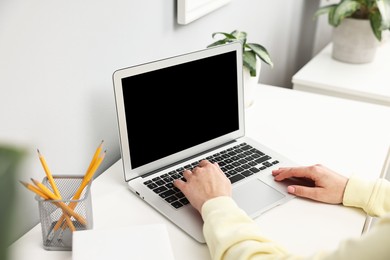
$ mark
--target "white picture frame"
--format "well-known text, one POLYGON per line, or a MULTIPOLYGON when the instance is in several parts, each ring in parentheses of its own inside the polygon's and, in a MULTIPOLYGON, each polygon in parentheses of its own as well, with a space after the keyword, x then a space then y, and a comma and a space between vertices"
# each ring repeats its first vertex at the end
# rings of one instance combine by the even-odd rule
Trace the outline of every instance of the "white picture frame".
POLYGON ((178 0, 177 5, 177 19, 178 23, 184 25, 189 23, 215 10, 229 3, 232 0, 178 0))

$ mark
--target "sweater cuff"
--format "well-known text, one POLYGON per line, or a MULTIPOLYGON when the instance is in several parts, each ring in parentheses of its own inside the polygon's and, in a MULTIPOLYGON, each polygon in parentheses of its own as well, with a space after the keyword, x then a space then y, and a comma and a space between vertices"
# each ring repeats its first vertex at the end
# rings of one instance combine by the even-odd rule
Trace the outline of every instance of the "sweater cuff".
POLYGON ((208 215, 214 211, 218 208, 222 208, 228 212, 232 209, 236 209, 238 207, 234 200, 231 197, 227 196, 221 196, 209 200, 204 203, 201 210, 201 214, 203 219, 206 219, 208 215))
POLYGON ((356 207, 365 208, 369 203, 370 198, 375 185, 375 182, 370 181, 361 179, 355 176, 352 176, 348 181, 344 194, 343 201, 343 205, 356 207))

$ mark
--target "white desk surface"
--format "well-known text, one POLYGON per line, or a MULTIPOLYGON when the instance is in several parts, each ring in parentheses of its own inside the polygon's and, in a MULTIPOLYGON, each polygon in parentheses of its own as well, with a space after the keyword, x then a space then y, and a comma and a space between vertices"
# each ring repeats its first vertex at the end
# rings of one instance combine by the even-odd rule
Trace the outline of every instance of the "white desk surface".
MULTIPOLYGON (((390 107, 376 105, 265 85, 257 85, 254 91, 255 100, 253 105, 246 110, 247 135, 254 138, 283 153, 299 164, 306 165, 321 163, 348 176, 353 173, 374 178, 379 176, 383 161, 390 143, 390 107)), ((266 236, 279 242, 292 252, 307 255, 321 249, 335 249, 340 241, 346 238, 360 235, 365 216, 361 210, 337 205, 331 205, 295 198, 287 203, 271 210, 256 219, 266 236)), ((185 259, 189 260, 210 259, 207 246, 195 241, 129 191, 124 181, 121 159, 95 180, 91 188, 95 229, 111 227, 125 227, 133 225, 164 223, 167 227, 175 259, 185 259)), ((10 246, 11 260, 50 259, 69 260, 73 257, 70 251, 47 251, 42 248, 41 228, 40 223, 10 246)), ((131 244, 128 251, 131 253, 131 244)))
POLYGON ((388 40, 381 44, 377 51, 374 61, 370 63, 362 64, 349 64, 335 60, 331 57, 332 49, 332 43, 329 44, 293 76, 292 81, 294 89, 307 91, 331 95, 374 103, 387 105, 390 106, 390 82, 389 78, 390 58, 390 41, 388 40))

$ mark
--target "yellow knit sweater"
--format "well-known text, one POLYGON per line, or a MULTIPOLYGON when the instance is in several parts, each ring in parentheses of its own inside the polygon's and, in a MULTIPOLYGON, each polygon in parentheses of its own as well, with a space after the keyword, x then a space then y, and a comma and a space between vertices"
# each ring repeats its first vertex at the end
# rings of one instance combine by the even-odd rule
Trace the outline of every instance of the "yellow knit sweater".
POLYGON ((343 202, 345 206, 357 207, 361 208, 370 215, 382 217, 374 228, 358 239, 352 239, 342 242, 335 251, 329 252, 319 252, 314 255, 308 256, 302 256, 292 255, 275 242, 263 237, 259 227, 244 211, 240 209, 230 197, 219 197, 208 201, 203 205, 202 212, 202 216, 204 220, 204 226, 203 230, 212 259, 238 260, 245 259, 330 259, 334 260, 341 259, 347 260, 354 259, 390 259, 390 182, 382 179, 370 182, 355 177, 351 177, 348 182, 344 195, 343 202))

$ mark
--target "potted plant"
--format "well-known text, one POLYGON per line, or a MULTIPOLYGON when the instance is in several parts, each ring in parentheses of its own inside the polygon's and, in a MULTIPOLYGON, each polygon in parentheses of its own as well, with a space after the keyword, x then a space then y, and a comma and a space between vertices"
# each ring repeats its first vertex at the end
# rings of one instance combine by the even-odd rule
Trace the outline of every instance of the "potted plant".
POLYGON ((217 35, 223 35, 224 38, 214 42, 206 47, 211 47, 224 44, 238 41, 242 43, 243 49, 243 64, 244 68, 248 69, 252 78, 257 76, 256 66, 258 62, 256 57, 260 58, 264 62, 272 67, 273 67, 273 63, 268 52, 265 47, 257 43, 247 43, 247 33, 243 31, 234 30, 234 31, 230 33, 220 32, 216 32, 212 34, 213 39, 217 35))
POLYGON ((255 86, 258 82, 257 77, 260 71, 262 61, 273 68, 273 63, 268 52, 266 48, 260 44, 256 43, 247 43, 247 32, 235 30, 231 33, 221 32, 216 32, 212 34, 212 39, 217 35, 221 35, 225 37, 216 41, 206 47, 211 47, 228 43, 235 42, 241 42, 243 49, 244 88, 245 102, 245 106, 248 107, 252 104, 253 101, 251 97, 251 86, 255 86))
POLYGON ((319 8, 315 13, 314 18, 324 14, 328 14, 328 23, 334 27, 333 34, 333 50, 332 54, 333 58, 343 61, 353 63, 365 63, 373 60, 377 47, 382 39, 382 32, 390 29, 390 0, 341 0, 339 3, 327 5, 319 8))

